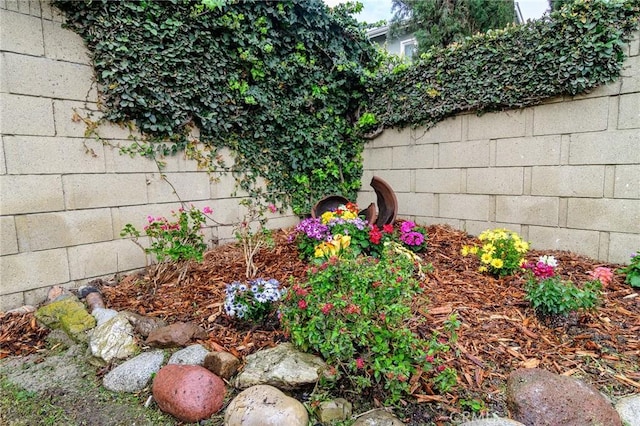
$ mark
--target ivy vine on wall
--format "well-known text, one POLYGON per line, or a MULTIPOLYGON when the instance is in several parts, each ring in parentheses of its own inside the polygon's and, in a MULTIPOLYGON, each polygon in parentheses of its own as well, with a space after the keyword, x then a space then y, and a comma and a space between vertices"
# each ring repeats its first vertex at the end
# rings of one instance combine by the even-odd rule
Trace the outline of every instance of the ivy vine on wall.
POLYGON ((447 117, 469 110, 483 112, 530 106, 554 96, 579 94, 618 78, 624 58, 623 47, 632 32, 638 30, 640 0, 575 0, 543 19, 467 38, 464 42, 429 50, 414 65, 384 56, 367 40, 364 26, 351 17, 362 5, 341 5, 330 10, 321 0, 182 0, 156 1, 58 0, 53 3, 66 13, 68 26, 80 34, 90 48, 108 121, 134 122, 146 137, 125 149, 150 157, 187 149, 205 168, 214 169, 217 148, 228 147, 236 154, 233 170, 242 188, 270 202, 278 201, 300 215, 308 212, 315 201, 328 194, 339 194, 353 200, 360 185, 364 141, 389 127, 432 126, 447 117), (195 145, 187 136, 192 125, 198 126, 205 151, 192 151, 195 145), (265 182, 266 192, 259 191, 255 182, 265 182))
MULTIPOLYGON (((67 25, 83 37, 91 52, 108 120, 118 122, 133 121, 146 136, 145 142, 132 144, 128 149, 149 157, 188 149, 190 125, 200 128, 200 141, 213 148, 229 147, 236 154, 233 169, 243 189, 270 202, 277 201, 299 213, 309 212, 313 203, 327 194, 338 194, 354 199, 361 182, 363 138, 354 132, 355 112, 364 93, 365 75, 376 70, 380 57, 366 37, 364 27, 349 15, 359 6, 341 6, 331 10, 320 0, 265 1, 261 0, 219 0, 206 2, 209 8, 202 7, 204 2, 184 0, 158 1, 60 1, 54 3, 67 15, 67 25), (266 182, 266 191, 258 193, 256 182, 266 182)), ((203 163, 215 164, 216 155, 214 148, 203 163)))

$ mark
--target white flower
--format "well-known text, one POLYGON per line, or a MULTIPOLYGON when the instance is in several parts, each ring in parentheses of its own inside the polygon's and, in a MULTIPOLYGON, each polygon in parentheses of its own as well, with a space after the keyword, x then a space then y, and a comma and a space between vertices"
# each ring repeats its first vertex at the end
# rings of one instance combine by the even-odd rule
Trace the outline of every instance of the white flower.
POLYGON ((546 255, 544 256, 540 256, 538 261, 549 266, 556 267, 557 267, 558 263, 554 256, 550 256, 546 255))

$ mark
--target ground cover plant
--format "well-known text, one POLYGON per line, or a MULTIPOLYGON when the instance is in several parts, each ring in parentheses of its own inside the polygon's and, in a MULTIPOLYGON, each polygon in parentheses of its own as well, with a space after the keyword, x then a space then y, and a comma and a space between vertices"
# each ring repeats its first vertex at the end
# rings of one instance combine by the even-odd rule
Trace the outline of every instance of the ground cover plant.
MULTIPOLYGON (((412 370, 408 389, 396 392, 400 397, 394 410, 408 425, 451 424, 484 411, 505 415, 504 386, 507 375, 516 368, 535 366, 581 378, 613 398, 637 392, 640 388, 640 341, 640 302, 636 290, 624 281, 625 275, 615 273, 603 288, 596 309, 577 312, 551 324, 540 317, 526 298, 526 274, 498 276, 478 271, 481 260, 461 253, 464 246, 480 245, 480 240, 446 226, 427 226, 428 244, 423 252, 415 253, 423 263, 432 265, 418 281, 420 289, 406 304, 408 317, 403 321, 403 327, 429 343, 435 334, 447 339, 438 342, 451 348, 424 357, 435 367, 412 370), (444 386, 444 392, 431 386, 439 370, 455 373, 442 375, 436 382, 444 386)), ((257 323, 231 317, 225 313, 224 301, 228 284, 245 276, 245 264, 240 246, 232 244, 213 248, 205 254, 203 263, 194 263, 179 286, 174 279, 155 287, 145 273, 123 276, 118 285, 101 287, 107 306, 117 310, 125 309, 173 321, 195 321, 207 330, 209 337, 201 342, 212 349, 228 351, 241 357, 291 338, 273 321, 257 323)), ((255 259, 261 277, 268 277, 286 285, 292 277, 301 285, 307 282, 310 265, 301 258, 296 243, 288 240, 294 229, 274 231, 274 248, 260 250, 255 259)), ((46 330, 39 328, 31 314, 2 316, 0 335, 3 342, 1 357, 37 352, 44 356, 46 330)), ((581 286, 592 279, 596 268, 620 269, 621 265, 606 264, 567 252, 531 250, 527 255, 527 262, 537 262, 542 256, 553 256, 557 261, 554 273, 581 286)), ((343 395, 363 411, 385 401, 376 398, 377 394, 365 390, 356 399, 350 379, 345 379, 326 391, 334 396, 343 395)), ((350 365, 345 366, 353 378, 374 372, 369 363, 373 358, 373 350, 362 352, 357 356, 349 356, 350 365)), ((309 298, 304 300, 320 315, 325 304, 314 307, 309 298)), ((317 283, 327 282, 318 269, 317 283)), ((328 264, 327 268, 351 268, 328 264)), ((347 317, 348 302, 342 315, 347 317)), ((390 395, 394 395, 395 389, 388 389, 390 395)), ((139 404, 146 398, 141 394, 139 404)))

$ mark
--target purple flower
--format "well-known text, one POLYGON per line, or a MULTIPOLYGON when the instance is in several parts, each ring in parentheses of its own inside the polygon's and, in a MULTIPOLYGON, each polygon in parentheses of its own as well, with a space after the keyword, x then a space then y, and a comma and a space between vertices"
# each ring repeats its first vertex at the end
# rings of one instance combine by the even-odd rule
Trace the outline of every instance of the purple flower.
POLYGON ((403 222, 401 226, 401 232, 403 233, 407 233, 411 232, 414 227, 416 226, 414 222, 408 221, 404 222, 403 222))
POLYGON ((424 241, 424 235, 419 232, 409 232, 401 234, 400 239, 406 244, 412 246, 420 246, 424 241))
POLYGON ((308 238, 315 239, 320 241, 325 240, 329 232, 329 229, 326 225, 322 224, 320 218, 307 218, 300 222, 296 227, 296 232, 300 233, 304 233, 308 238))

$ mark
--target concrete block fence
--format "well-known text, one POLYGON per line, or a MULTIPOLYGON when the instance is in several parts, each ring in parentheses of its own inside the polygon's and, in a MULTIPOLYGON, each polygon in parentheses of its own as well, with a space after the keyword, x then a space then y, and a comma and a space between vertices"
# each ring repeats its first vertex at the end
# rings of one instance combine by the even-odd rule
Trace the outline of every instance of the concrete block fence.
MULTIPOLYGON (((211 206, 215 220, 229 226, 210 226, 205 231, 209 245, 233 240, 233 225, 244 213, 237 197, 232 197, 235 181, 231 176, 221 173, 211 176, 197 169, 195 162, 180 156, 165 158, 167 163, 161 174, 153 161, 119 154, 118 149, 84 137, 85 124, 74 115, 98 119, 97 93, 88 51, 78 35, 61 27, 64 17, 46 1, 30 0, 0 1, 0 169, 0 311, 41 302, 50 286, 78 287, 95 278, 112 278, 117 274, 145 267, 145 255, 135 244, 119 237, 124 224, 131 223, 141 230, 148 215, 169 217, 171 210, 177 210, 181 201, 200 207, 211 206)), ((98 133, 112 145, 129 143, 129 131, 114 125, 102 127, 98 133)), ((268 227, 281 228, 296 224, 299 219, 290 213, 269 216, 268 227)))
POLYGON ((367 185, 374 174, 388 181, 397 193, 400 216, 425 224, 444 223, 476 235, 488 228, 504 227, 520 233, 538 249, 570 250, 607 262, 628 263, 630 254, 640 249, 640 40, 637 32, 625 50, 628 56, 620 79, 585 95, 554 98, 539 106, 483 115, 463 114, 447 119, 431 129, 389 129, 365 147, 363 186, 357 201, 363 206, 375 200, 375 195, 367 185))
MULTIPOLYGON (((168 158, 163 178, 154 162, 120 155, 114 147, 84 137, 85 125, 74 115, 98 117, 96 87, 88 52, 79 36, 61 27, 64 17, 45 0, 0 0, 0 311, 41 302, 50 286, 76 287, 98 277, 106 278, 145 266, 144 254, 133 243, 118 236, 126 222, 141 228, 147 215, 169 215, 183 201, 199 207, 210 206, 217 221, 229 224, 243 216, 238 197, 232 197, 234 179, 224 174, 211 177, 180 156, 168 158)), ((507 226, 522 233, 538 247, 568 249, 605 260, 625 262, 629 252, 640 247, 640 60, 637 37, 629 46, 630 57, 622 79, 583 97, 556 99, 538 107, 481 116, 463 115, 444 121, 431 130, 389 130, 366 146, 364 184, 358 200, 363 206, 376 199, 367 184, 374 174, 392 183, 400 204, 399 216, 427 223, 447 223, 475 234, 492 225, 507 226)), ((100 135, 112 145, 128 143, 129 131, 114 125, 101 128, 100 135)), ((232 240, 232 226, 212 226, 206 229, 208 243, 232 240)), ((278 228, 294 225, 298 219, 290 213, 270 217, 269 227, 278 228)))

